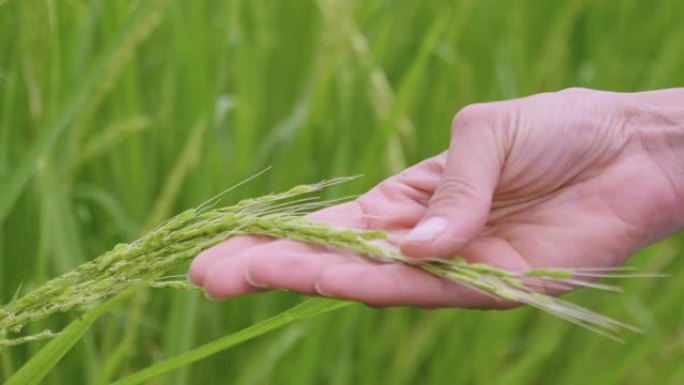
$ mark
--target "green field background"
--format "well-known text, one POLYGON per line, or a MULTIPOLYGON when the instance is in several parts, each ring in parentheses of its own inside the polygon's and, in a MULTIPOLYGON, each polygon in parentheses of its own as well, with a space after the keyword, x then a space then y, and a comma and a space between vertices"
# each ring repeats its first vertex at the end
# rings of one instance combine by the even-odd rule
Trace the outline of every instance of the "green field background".
MULTIPOLYGON (((447 148, 450 120, 458 109, 470 103, 504 99, 575 86, 624 91, 684 86, 684 1, 494 0, 425 1, 263 0, 244 1, 0 0, 0 301, 4 302, 122 242, 133 240, 164 219, 203 201, 271 165, 271 171, 228 195, 231 201, 337 176, 364 174, 364 178, 330 190, 329 197, 361 193, 387 176, 447 148)), ((214 356, 149 384, 560 384, 684 384, 684 243, 675 237, 645 250, 629 262, 643 271, 669 273, 669 278, 623 282, 624 294, 580 292, 568 296, 573 301, 643 328, 644 334, 627 334, 622 345, 532 309, 492 312, 459 310, 371 309, 358 304, 277 331, 214 356)), ((209 302, 198 292, 146 291, 102 319, 47 377, 45 384, 102 384, 265 319, 302 301, 303 297, 283 292, 253 295, 220 303, 209 302)), ((42 342, 0 351, 0 381, 8 376, 42 346, 42 342)), ((60 328, 77 315, 64 315, 29 328, 28 332, 60 328)))

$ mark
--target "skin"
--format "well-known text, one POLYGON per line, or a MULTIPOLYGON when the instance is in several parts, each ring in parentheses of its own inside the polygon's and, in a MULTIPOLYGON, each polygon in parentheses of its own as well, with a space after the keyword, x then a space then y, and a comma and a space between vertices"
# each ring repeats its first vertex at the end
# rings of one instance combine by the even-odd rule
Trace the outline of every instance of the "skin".
MULTIPOLYGON (((340 226, 386 230, 406 255, 415 258, 444 258, 455 255, 514 271, 544 268, 616 267, 638 250, 684 228, 684 88, 631 94, 578 89, 571 89, 513 100, 467 106, 456 114, 452 124, 452 142, 446 152, 395 175, 356 200, 315 213, 310 218, 340 226)), ((271 240, 255 237, 239 237, 216 246, 197 256, 190 269, 191 282, 203 286, 208 297, 219 300, 270 289, 285 289, 309 295, 319 295, 363 302, 371 306, 398 306, 498 308, 511 306, 459 285, 403 265, 374 263, 341 252, 284 240, 271 240)))

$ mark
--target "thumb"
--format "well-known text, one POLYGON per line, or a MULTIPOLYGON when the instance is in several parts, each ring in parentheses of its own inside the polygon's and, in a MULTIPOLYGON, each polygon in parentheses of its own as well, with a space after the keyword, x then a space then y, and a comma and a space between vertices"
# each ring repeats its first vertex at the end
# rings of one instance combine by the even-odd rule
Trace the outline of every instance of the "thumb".
POLYGON ((452 124, 452 138, 442 179, 430 201, 425 215, 419 223, 402 242, 401 249, 406 256, 417 258, 439 257, 444 258, 454 256, 480 232, 487 222, 491 206, 492 198, 497 185, 504 157, 503 131, 506 127, 506 118, 503 110, 498 107, 502 103, 472 105, 465 108, 456 115, 452 124))

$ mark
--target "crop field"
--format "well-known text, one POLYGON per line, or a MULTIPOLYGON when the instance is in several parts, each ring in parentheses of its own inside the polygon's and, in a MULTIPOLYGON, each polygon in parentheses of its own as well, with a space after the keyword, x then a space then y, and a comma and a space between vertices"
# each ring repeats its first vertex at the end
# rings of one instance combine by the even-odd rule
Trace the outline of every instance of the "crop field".
MULTIPOLYGON (((451 117, 466 105, 576 87, 628 92, 684 86, 684 1, 414 0, 0 0, 0 304, 5 304, 122 243, 134 241, 168 219, 253 176, 261 174, 224 195, 224 205, 336 177, 363 176, 323 190, 324 199, 359 195, 390 175, 448 148, 451 117)), ((307 300, 303 296, 283 291, 248 295, 223 302, 209 301, 199 292, 157 288, 138 291, 107 307, 63 358, 36 363, 50 341, 35 341, 0 349, 0 383, 62 385, 125 383, 166 384, 304 385, 579 384, 684 384, 684 238, 676 236, 644 249, 627 263, 639 272, 669 275, 662 278, 619 281, 623 293, 575 292, 563 298, 640 328, 642 333, 626 332, 619 343, 530 307, 505 311, 399 308, 376 309, 357 304, 339 306, 321 301, 326 310, 315 316, 311 306, 280 323, 258 324, 307 300), (159 363, 188 351, 195 358, 163 369, 159 363), (225 347, 201 357, 197 347, 218 341, 225 347), (148 367, 160 372, 135 383, 130 376, 148 367), (29 361, 46 372, 23 369, 29 361), (251 326, 256 338, 238 332, 251 326)), ((90 320, 80 309, 28 323, 22 336, 90 320)), ((185 279, 187 264, 165 274, 185 279)))

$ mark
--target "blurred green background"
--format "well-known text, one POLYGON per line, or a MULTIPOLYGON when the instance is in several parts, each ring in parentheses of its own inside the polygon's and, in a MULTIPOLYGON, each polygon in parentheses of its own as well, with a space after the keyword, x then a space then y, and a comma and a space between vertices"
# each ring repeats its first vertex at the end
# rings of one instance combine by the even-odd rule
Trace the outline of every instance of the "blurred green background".
MULTIPOLYGON (((8 302, 20 286, 23 292, 111 248, 117 242, 130 241, 170 215, 195 205, 272 164, 272 171, 230 194, 231 201, 336 176, 365 174, 361 180, 333 189, 332 195, 357 194, 402 168, 447 149, 450 119, 463 105, 579 86, 626 92, 684 85, 684 1, 593 1, 586 0, 456 1, 323 0, 215 1, 0 0, 0 300, 8 302)), ((684 384, 684 243, 675 237, 650 248, 630 262, 644 272, 669 272, 671 278, 624 282, 624 294, 573 293, 569 299, 643 328, 644 334, 627 335, 622 345, 531 309, 500 312, 400 309, 372 310, 359 305, 307 321, 247 343, 153 383, 188 384, 684 384)), ((102 320, 48 377, 46 384, 100 384, 264 319, 301 301, 301 297, 286 292, 256 295, 213 304, 199 294, 150 290, 102 320)), ((0 351, 0 379, 5 378, 41 347, 41 343, 0 351)), ((34 327, 58 329, 74 316, 65 316, 34 327)))

